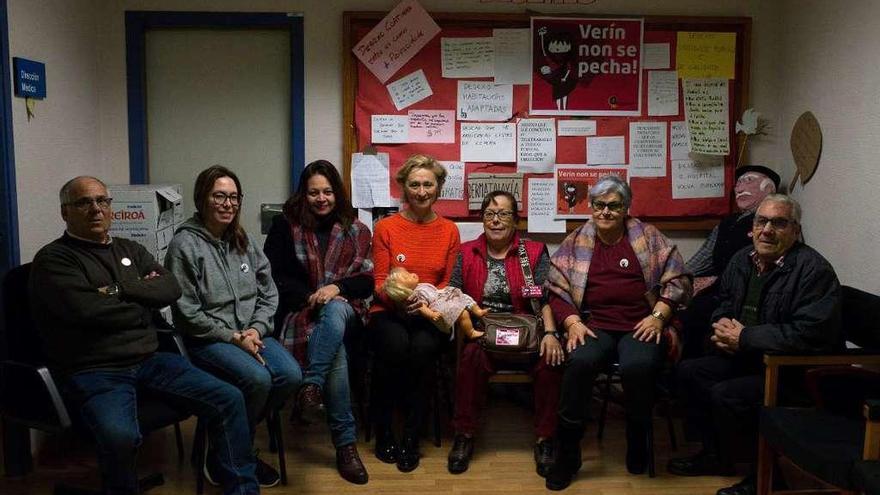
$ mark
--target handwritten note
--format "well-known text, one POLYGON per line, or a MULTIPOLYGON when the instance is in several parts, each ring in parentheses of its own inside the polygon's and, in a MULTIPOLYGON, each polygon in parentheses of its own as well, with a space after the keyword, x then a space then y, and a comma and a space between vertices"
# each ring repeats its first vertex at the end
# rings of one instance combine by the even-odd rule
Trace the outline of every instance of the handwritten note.
POLYGON ((465 166, 463 162, 457 161, 441 161, 441 163, 447 171, 447 177, 443 186, 439 200, 459 200, 464 199, 464 190, 465 166))
POLYGON ((723 161, 715 165, 707 166, 698 165, 690 160, 673 160, 672 165, 672 199, 706 198, 724 197, 724 170, 723 161))
POLYGON ((556 132, 554 119, 521 119, 517 126, 517 144, 518 148, 517 161, 517 172, 546 173, 552 172, 556 157, 556 132))
POLYGON ((690 137, 686 122, 681 121, 670 122, 670 160, 684 160, 689 159, 690 147, 690 137))
POLYGON ((592 165, 621 164, 626 163, 625 158, 625 140, 623 136, 614 136, 612 137, 588 137, 586 141, 587 153, 587 164, 592 165))
POLYGON ((375 155, 366 155, 362 153, 352 153, 351 187, 352 191, 352 204, 355 208, 390 207, 390 194, 389 157, 388 153, 379 153, 375 155))
POLYGON ((678 32, 676 46, 676 68, 681 79, 702 78, 712 78, 735 79, 735 55, 736 33, 686 32, 678 32))
POLYGON ((502 84, 531 84, 531 60, 529 56, 531 49, 531 29, 493 29, 494 47, 494 67, 495 83, 502 84))
POLYGON ((409 142, 409 119, 407 116, 393 115, 371 115, 371 143, 405 143, 409 142))
POLYGON ((561 233, 566 231, 566 223, 564 219, 560 220, 555 220, 556 206, 555 202, 556 196, 554 188, 556 182, 554 178, 530 178, 528 181, 528 232, 533 233, 561 233))
POLYGON ((666 139, 667 124, 663 122, 630 122, 629 154, 630 176, 635 177, 664 177, 666 173, 667 144, 666 139))
POLYGON ((457 106, 457 120, 472 121, 506 121, 512 117, 512 84, 495 84, 491 82, 463 81, 458 81, 457 106))
POLYGON ((387 89, 396 108, 399 111, 432 95, 433 92, 426 78, 422 69, 416 71, 388 85, 387 89))
POLYGON ((595 120, 558 120, 558 136, 594 136, 597 131, 597 125, 595 120))
POLYGON ((455 129, 454 125, 455 113, 453 110, 411 110, 408 112, 409 120, 409 138, 411 143, 455 143, 455 129))
POLYGON ((440 28, 416 0, 403 0, 381 21, 354 46, 353 51, 360 61, 383 83, 389 79, 427 43, 440 32, 440 28))
POLYGON ((651 70, 656 69, 668 69, 670 65, 670 48, 669 43, 644 43, 642 52, 643 62, 643 69, 651 70))
POLYGON ((685 113, 690 135, 691 151, 700 153, 716 155, 725 155, 729 153, 728 88, 728 81, 724 79, 692 79, 684 81, 684 89, 685 113))
POLYGON ((676 71, 648 71, 648 116, 674 116, 679 114, 679 102, 678 77, 676 71))
POLYGON ((442 77, 447 78, 480 77, 490 77, 494 75, 494 39, 490 37, 478 37, 474 38, 441 38, 442 77))
POLYGON ((462 123, 460 133, 460 159, 465 162, 516 162, 516 124, 474 124, 462 123))
POLYGON ((483 173, 471 173, 468 178, 468 208, 471 210, 478 210, 486 194, 496 190, 501 190, 511 193, 516 199, 521 208, 522 206, 522 174, 516 173, 501 174, 483 173))

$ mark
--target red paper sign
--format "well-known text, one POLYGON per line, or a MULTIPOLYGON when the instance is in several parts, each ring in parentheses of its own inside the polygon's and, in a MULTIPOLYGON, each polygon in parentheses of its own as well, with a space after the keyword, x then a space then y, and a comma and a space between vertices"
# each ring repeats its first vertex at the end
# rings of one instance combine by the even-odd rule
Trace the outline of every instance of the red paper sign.
POLYGON ((532 80, 530 98, 530 115, 640 115, 641 95, 641 53, 643 26, 643 19, 605 19, 532 17, 532 80))

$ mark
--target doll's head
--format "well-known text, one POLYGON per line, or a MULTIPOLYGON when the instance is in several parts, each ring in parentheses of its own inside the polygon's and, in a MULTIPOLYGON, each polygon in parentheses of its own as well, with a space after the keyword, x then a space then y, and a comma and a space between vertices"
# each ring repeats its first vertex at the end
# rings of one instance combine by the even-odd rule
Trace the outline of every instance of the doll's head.
POLYGON ((407 299, 412 293, 419 281, 418 275, 409 271, 402 267, 396 267, 391 270, 384 283, 384 291, 393 301, 401 302, 407 299))

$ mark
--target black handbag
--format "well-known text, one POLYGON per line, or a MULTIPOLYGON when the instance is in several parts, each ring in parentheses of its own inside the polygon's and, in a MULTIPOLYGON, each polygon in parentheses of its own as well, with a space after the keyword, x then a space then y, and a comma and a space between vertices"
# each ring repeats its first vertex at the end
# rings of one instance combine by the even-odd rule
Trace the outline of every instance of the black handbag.
MULTIPOLYGON (((535 297, 528 297, 533 314, 497 313, 490 313, 482 318, 484 334, 480 341, 483 348, 490 354, 504 360, 513 361, 527 361, 533 359, 538 355, 544 332, 544 326, 538 302, 535 297)), ((520 239, 518 250, 521 267, 526 286, 530 288, 535 287, 531 269, 524 243, 520 239)))

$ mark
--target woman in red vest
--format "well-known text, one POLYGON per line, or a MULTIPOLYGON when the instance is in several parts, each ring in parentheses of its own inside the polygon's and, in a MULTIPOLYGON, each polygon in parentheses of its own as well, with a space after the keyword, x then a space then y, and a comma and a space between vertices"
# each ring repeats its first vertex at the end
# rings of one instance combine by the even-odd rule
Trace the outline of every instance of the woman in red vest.
MULTIPOLYGON (((493 191, 486 196, 481 205, 484 233, 475 240, 463 244, 452 273, 449 285, 459 287, 482 307, 494 312, 531 313, 530 304, 525 295, 544 298, 534 288, 541 288, 549 268, 549 254, 543 243, 523 239, 535 282, 530 295, 525 291, 526 287, 518 253, 520 238, 515 228, 519 219, 517 201, 513 195, 504 191, 493 191)), ((474 448, 474 438, 478 423, 478 409, 484 401, 489 377, 495 373, 497 364, 476 339, 465 343, 460 354, 456 380, 454 417, 455 439, 448 458, 449 473, 458 474, 467 470, 474 448)), ((553 437, 557 424, 557 407, 562 374, 560 365, 565 358, 549 307, 543 304, 545 333, 540 345, 540 356, 532 367, 534 386, 536 443, 534 449, 537 473, 541 476, 545 475, 554 457, 553 437)))

